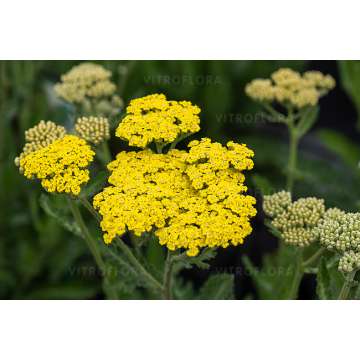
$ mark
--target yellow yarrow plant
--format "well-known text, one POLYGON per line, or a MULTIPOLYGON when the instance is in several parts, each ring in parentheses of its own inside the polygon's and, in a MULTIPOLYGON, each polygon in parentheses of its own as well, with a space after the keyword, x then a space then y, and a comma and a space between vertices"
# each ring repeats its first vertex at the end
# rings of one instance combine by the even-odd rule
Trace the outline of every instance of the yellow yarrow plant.
POLYGON ((92 161, 95 154, 85 140, 73 135, 66 135, 61 139, 54 141, 49 145, 31 153, 20 160, 20 165, 24 172, 24 176, 30 179, 36 178, 40 180, 43 187, 46 191, 53 193, 66 193, 74 195, 78 195, 81 190, 81 186, 89 181, 89 171, 87 168, 92 161))

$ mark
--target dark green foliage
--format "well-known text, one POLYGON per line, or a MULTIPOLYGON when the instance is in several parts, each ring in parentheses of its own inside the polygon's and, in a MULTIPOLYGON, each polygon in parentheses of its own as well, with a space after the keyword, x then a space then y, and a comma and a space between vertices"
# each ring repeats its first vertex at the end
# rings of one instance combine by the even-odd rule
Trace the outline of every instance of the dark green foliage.
POLYGON ((243 263, 249 275, 254 281, 258 295, 260 299, 289 299, 289 291, 296 275, 296 266, 300 260, 301 254, 293 247, 282 245, 276 253, 265 255, 263 261, 263 266, 259 269, 255 267, 247 256, 243 256, 243 263))
POLYGON ((234 275, 230 274, 217 274, 209 277, 208 279, 201 288, 199 295, 199 299, 204 300, 226 300, 234 298, 234 275))

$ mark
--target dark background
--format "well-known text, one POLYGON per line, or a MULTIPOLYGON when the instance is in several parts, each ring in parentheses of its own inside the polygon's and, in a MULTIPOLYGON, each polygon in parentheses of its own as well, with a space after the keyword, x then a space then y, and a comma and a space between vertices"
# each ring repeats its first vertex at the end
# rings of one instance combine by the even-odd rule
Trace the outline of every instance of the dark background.
MULTIPOLYGON (((246 253, 257 266, 261 267, 264 255, 273 253, 278 246, 277 241, 266 229, 261 208, 261 190, 277 191, 285 186, 285 170, 288 155, 286 129, 279 125, 267 124, 259 114, 261 108, 244 94, 244 88, 247 82, 256 77, 268 77, 271 72, 281 67, 290 67, 298 71, 317 70, 330 74, 336 79, 337 87, 320 101, 320 116, 315 126, 300 144, 299 167, 303 175, 295 187, 294 196, 316 196, 324 198, 327 206, 336 206, 349 211, 359 210, 360 184, 358 164, 360 157, 360 133, 358 129, 358 104, 360 76, 359 62, 313 61, 98 61, 113 72, 113 78, 126 105, 133 98, 161 91, 169 98, 177 100, 188 100, 201 107, 201 135, 223 143, 230 139, 246 144, 255 151, 255 168, 246 175, 250 193, 257 197, 259 214, 253 222, 254 231, 246 240, 244 246, 219 251, 218 256, 212 261, 210 270, 187 270, 181 274, 185 281, 191 281, 196 289, 202 284, 211 272, 230 272, 235 274, 236 298, 257 298, 256 290, 242 263, 242 255, 246 253)), ((81 241, 64 230, 56 221, 45 214, 39 203, 40 187, 24 179, 14 165, 14 158, 21 150, 24 140, 24 131, 42 120, 51 120, 66 126, 70 124, 69 108, 58 100, 52 91, 52 87, 62 74, 80 61, 1 61, 0 69, 0 298, 33 299, 88 299, 103 298, 98 273, 80 271, 93 266, 92 259, 81 241)), ((313 276, 307 275, 301 284, 300 299, 311 299, 315 297, 315 282, 313 276)), ((148 250, 147 256, 155 266, 160 250, 155 245, 148 250)), ((111 146, 113 155, 123 148, 124 144, 113 136, 111 146)))

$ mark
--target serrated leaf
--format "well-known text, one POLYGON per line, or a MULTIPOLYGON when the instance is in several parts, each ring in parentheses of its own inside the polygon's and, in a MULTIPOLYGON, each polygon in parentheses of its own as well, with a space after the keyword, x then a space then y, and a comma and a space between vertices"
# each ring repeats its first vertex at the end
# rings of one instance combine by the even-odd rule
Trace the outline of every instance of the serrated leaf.
POLYGON ((176 262, 176 271, 178 271, 182 268, 186 268, 189 269, 193 267, 193 266, 197 266, 199 268, 204 270, 209 269, 210 265, 208 261, 212 259, 216 256, 217 252, 216 248, 206 248, 201 251, 199 255, 192 257, 187 256, 185 253, 181 254, 176 262))
POLYGON ((332 256, 333 257, 323 257, 320 262, 317 275, 317 294, 320 299, 325 300, 330 300, 337 299, 343 285, 344 280, 344 276, 338 271, 337 266, 337 262, 333 264, 333 258, 337 258, 332 256))
MULTIPOLYGON (((246 269, 253 280, 260 299, 287 299, 296 295, 289 293, 289 289, 291 289, 295 280, 298 288, 299 282, 298 275, 296 268, 301 257, 301 253, 295 248, 281 244, 279 250, 272 254, 264 255, 263 266, 259 269, 253 265, 250 259, 246 257, 243 257, 243 263, 246 269)), ((295 292, 298 290, 296 287, 295 292)))
POLYGON ((173 291, 174 299, 187 300, 193 299, 195 298, 195 294, 192 282, 190 281, 185 281, 180 277, 175 277, 173 281, 174 285, 173 286, 173 291))
MULTIPOLYGON (((154 285, 143 273, 134 268, 132 264, 124 254, 118 249, 110 245, 107 250, 109 257, 114 265, 114 274, 112 281, 115 281, 119 290, 125 292, 129 294, 133 294, 138 287, 147 289, 151 291, 155 291, 154 285)), ((142 265, 149 273, 149 271, 143 263, 142 265)))
POLYGON ((206 300, 225 300, 234 298, 234 275, 230 274, 217 274, 209 277, 200 290, 199 299, 206 300))

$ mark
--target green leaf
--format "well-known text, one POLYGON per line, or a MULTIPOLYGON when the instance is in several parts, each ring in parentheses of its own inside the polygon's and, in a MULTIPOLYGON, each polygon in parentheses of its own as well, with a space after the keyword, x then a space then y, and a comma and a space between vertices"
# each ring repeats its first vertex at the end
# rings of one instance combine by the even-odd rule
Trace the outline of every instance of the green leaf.
POLYGON ((321 129, 317 134, 323 144, 340 157, 347 164, 352 167, 358 167, 360 159, 360 147, 357 143, 353 142, 347 137, 337 131, 332 130, 328 129, 321 129))
POLYGON ((204 284, 200 290, 199 299, 206 300, 214 299, 215 300, 225 300, 234 298, 234 275, 230 274, 217 274, 209 277, 209 278, 204 284))
POLYGON ((173 283, 173 289, 174 299, 186 300, 190 300, 196 298, 195 293, 193 285, 191 281, 185 281, 180 277, 179 276, 174 278, 173 283))
POLYGON ((251 177, 251 179, 255 186, 256 191, 261 190, 259 191, 263 194, 262 195, 270 194, 273 192, 274 188, 270 181, 265 177, 259 174, 253 174, 251 177))
POLYGON ((343 285, 344 281, 344 276, 337 270, 338 261, 333 261, 339 258, 332 254, 326 257, 326 256, 321 259, 317 274, 317 294, 320 299, 325 300, 330 300, 337 299, 343 285))
POLYGON ((310 107, 305 109, 298 123, 297 128, 296 126, 298 136, 302 137, 303 136, 312 128, 316 121, 318 116, 319 110, 319 106, 314 106, 316 107, 310 107))
POLYGON ((331 299, 330 286, 330 277, 329 272, 326 265, 326 259, 322 258, 319 265, 317 275, 317 284, 316 291, 319 299, 324 300, 326 300, 331 299))
POLYGON ((60 210, 61 206, 56 202, 63 199, 59 197, 57 200, 55 196, 51 197, 42 193, 39 201, 40 205, 46 213, 57 221, 57 223, 67 230, 79 237, 84 237, 80 229, 76 223, 69 217, 65 214, 63 210, 60 210))
POLYGON ((359 118, 358 121, 358 128, 360 129, 360 61, 338 61, 339 66, 341 83, 344 89, 352 100, 357 110, 359 118))
POLYGON ((210 265, 209 266, 208 261, 212 259, 216 256, 217 252, 216 248, 206 248, 201 251, 199 255, 192 257, 187 256, 184 252, 181 254, 176 261, 176 271, 178 271, 182 268, 190 269, 194 266, 196 266, 201 269, 205 269, 203 270, 209 269, 210 265))
POLYGON ((245 256, 242 259, 245 267, 252 279, 257 290, 260 299, 286 299, 290 297, 288 292, 294 281, 294 277, 297 276, 296 271, 296 264, 300 261, 301 253, 298 249, 282 244, 277 252, 264 256, 263 266, 259 269, 254 266, 249 258, 245 256))

